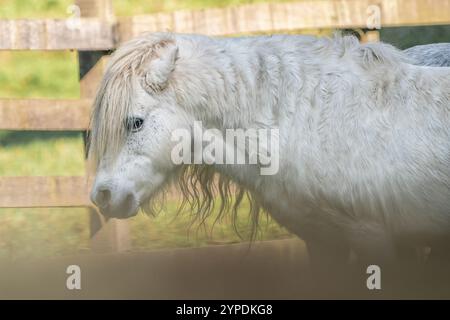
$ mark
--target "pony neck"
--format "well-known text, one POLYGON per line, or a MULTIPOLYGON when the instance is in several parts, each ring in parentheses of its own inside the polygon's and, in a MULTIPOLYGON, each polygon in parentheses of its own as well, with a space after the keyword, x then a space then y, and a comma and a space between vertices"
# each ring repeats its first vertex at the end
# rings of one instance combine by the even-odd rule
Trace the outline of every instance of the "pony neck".
POLYGON ((176 90, 178 102, 182 105, 193 115, 195 119, 202 122, 204 126, 216 128, 222 130, 229 128, 238 128, 245 129, 278 126, 276 119, 279 105, 277 100, 280 95, 281 82, 280 77, 277 73, 273 74, 272 69, 281 69, 283 61, 277 61, 275 67, 270 55, 265 56, 259 53, 259 48, 248 45, 243 55, 242 51, 244 43, 239 44, 232 41, 223 39, 219 41, 207 41, 200 46, 196 45, 195 49, 189 48, 185 49, 189 54, 189 58, 181 59, 175 70, 174 88, 182 88, 182 90, 176 90))

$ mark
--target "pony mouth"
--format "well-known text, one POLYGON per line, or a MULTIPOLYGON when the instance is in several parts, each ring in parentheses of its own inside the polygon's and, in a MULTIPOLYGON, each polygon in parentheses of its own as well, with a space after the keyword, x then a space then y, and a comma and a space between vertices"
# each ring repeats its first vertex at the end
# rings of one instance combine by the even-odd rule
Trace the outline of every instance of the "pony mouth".
POLYGON ((108 207, 105 208, 100 208, 100 210, 101 214, 107 218, 123 219, 127 219, 133 217, 138 214, 139 208, 139 206, 135 209, 128 211, 126 211, 115 209, 108 207))

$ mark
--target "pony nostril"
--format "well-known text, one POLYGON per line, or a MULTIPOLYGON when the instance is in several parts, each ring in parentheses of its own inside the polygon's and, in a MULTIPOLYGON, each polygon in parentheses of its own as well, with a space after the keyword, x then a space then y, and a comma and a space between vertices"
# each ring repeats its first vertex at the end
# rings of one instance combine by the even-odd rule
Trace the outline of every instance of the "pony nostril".
POLYGON ((95 201, 96 205, 102 208, 103 208, 107 207, 111 199, 111 191, 108 189, 100 189, 97 193, 95 197, 95 201))

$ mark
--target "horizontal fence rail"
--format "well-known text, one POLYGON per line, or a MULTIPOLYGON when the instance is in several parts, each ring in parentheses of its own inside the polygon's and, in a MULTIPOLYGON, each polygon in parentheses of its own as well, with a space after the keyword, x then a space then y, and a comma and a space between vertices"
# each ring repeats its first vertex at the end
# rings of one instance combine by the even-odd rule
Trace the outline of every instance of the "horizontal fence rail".
POLYGON ((113 25, 102 20, 93 18, 85 18, 81 19, 69 19, 65 20, 55 19, 42 19, 0 20, 0 50, 66 50, 70 49, 79 50, 109 50, 115 48, 115 37, 113 25))
POLYGON ((0 129, 5 130, 51 130, 56 131, 60 130, 69 131, 75 130, 79 131, 86 130, 88 127, 92 99, 55 100, 49 99, 0 99, 0 129))
POLYGON ((118 41, 125 41, 143 33, 164 31, 184 33, 197 33, 216 36, 268 32, 277 32, 307 29, 317 29, 366 28, 371 6, 379 7, 382 27, 450 24, 450 0, 306 0, 302 1, 279 3, 262 3, 223 8, 215 8, 199 10, 184 10, 166 13, 119 18, 116 24, 112 19, 88 18, 60 20, 45 19, 41 20, 0 20, 0 50, 64 50, 68 49, 83 50, 109 50, 115 48, 118 41))
POLYGON ((367 25, 370 6, 378 6, 380 10, 381 24, 384 27, 415 25, 446 24, 450 23, 450 0, 310 0, 288 3, 265 3, 245 5, 220 9, 208 9, 193 11, 176 11, 172 13, 164 13, 131 17, 120 20, 119 25, 119 36, 121 41, 127 40, 140 34, 146 32, 168 31, 184 33, 198 33, 212 35, 227 35, 262 32, 276 32, 293 30, 330 28, 334 29, 345 28, 365 28, 367 25))
POLYGON ((0 208, 14 208, 37 207, 86 207, 91 206, 88 194, 89 186, 87 178, 83 176, 75 177, 0 177, 0 208))

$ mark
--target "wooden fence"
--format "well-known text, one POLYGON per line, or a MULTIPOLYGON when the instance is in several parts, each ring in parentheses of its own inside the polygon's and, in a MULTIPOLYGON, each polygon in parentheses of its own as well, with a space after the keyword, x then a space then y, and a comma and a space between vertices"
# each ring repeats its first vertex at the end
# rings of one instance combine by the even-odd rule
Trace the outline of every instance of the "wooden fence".
MULTIPOLYGON (((312 0, 283 3, 264 3, 225 8, 175 12, 119 18, 114 17, 111 0, 76 0, 81 16, 68 19, 42 19, 0 20, 0 50, 79 50, 81 100, 15 99, 0 99, 0 129, 11 130, 44 130, 85 131, 88 126, 90 109, 96 86, 102 75, 108 52, 121 42, 145 32, 166 31, 207 34, 216 36, 265 32, 280 32, 304 29, 339 28, 367 28, 368 8, 375 8, 379 11, 382 27, 420 25, 450 24, 450 0, 312 0)), ((0 177, 0 207, 90 207, 93 239, 92 247, 102 251, 122 251, 129 247, 127 222, 114 220, 105 224, 97 214, 88 197, 88 180, 84 177, 0 177)))

